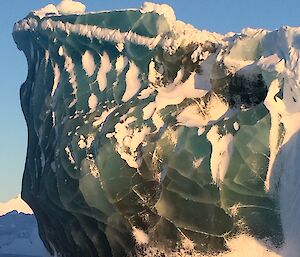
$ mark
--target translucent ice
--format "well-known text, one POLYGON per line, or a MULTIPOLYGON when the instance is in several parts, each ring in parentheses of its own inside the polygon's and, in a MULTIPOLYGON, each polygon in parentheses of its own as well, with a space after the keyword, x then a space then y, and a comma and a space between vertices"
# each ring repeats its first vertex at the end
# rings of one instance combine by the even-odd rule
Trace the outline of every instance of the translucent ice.
MULTIPOLYGON (((171 256, 214 254, 230 251, 236 256, 246 250, 235 248, 242 239, 249 243, 249 249, 265 255, 271 248, 275 251, 271 256, 276 256, 280 248, 299 250, 296 238, 300 238, 299 184, 298 167, 299 95, 299 64, 300 28, 285 27, 274 31, 247 29, 238 34, 222 35, 198 30, 176 19, 174 13, 169 7, 146 3, 142 9, 79 14, 72 14, 59 10, 49 15, 33 12, 16 24, 13 35, 19 49, 25 52, 28 62, 28 77, 21 89, 22 108, 27 122, 29 140, 22 194, 37 216, 41 237, 49 250, 63 256, 155 256, 159 253, 171 256)), ((281 253, 289 257, 298 255, 281 253)))

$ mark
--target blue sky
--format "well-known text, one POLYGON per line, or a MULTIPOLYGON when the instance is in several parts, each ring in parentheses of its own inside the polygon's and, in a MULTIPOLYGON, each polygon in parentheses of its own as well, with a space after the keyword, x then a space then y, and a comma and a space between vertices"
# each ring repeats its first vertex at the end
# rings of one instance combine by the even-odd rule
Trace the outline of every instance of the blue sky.
MULTIPOLYGON (((16 48, 12 39, 11 34, 14 22, 25 17, 30 10, 38 9, 51 2, 55 4, 59 3, 59 0, 48 1, 44 0, 0 0, 0 7, 1 11, 0 20, 0 83, 1 87, 0 102, 0 177, 0 201, 5 201, 13 197, 20 192, 22 176, 26 153, 27 135, 26 127, 20 107, 19 100, 19 87, 26 78, 27 70, 25 56, 16 48)), ((300 4, 300 0, 253 0, 249 1, 243 0, 217 0, 213 1, 203 0, 172 0, 158 1, 152 0, 157 3, 166 3, 172 6, 175 11, 177 18, 186 22, 193 24, 197 28, 224 33, 231 31, 238 32, 244 27, 265 28, 273 30, 284 25, 295 26, 300 26, 300 20, 299 16, 300 4)), ((136 8, 141 6, 144 1, 136 0, 81 0, 87 7, 87 11, 91 11, 126 8, 136 8)))

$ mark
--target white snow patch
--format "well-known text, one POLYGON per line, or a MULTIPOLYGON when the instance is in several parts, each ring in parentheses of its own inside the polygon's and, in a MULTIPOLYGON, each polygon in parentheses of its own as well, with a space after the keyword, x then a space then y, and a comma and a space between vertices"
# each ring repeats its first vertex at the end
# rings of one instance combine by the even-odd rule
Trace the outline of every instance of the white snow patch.
POLYGON ((223 136, 218 133, 218 127, 213 125, 207 134, 207 138, 210 142, 212 146, 211 161, 210 163, 211 167, 211 173, 213 180, 216 184, 220 184, 223 180, 225 176, 230 160, 231 154, 232 154, 233 144, 233 135, 229 134, 223 136))
POLYGON ((37 20, 33 18, 28 18, 30 19, 24 19, 19 22, 15 23, 14 27, 14 31, 33 31, 37 28, 38 24, 37 20))
MULTIPOLYGON (((179 47, 184 47, 194 43, 198 45, 204 45, 208 42, 216 43, 214 44, 219 45, 224 44, 224 36, 217 33, 213 33, 203 30, 199 30, 195 28, 190 24, 187 24, 181 21, 177 20, 172 24, 172 28, 170 33, 166 33, 160 41, 158 45, 161 45, 163 49, 171 54, 173 54, 177 51, 179 47)), ((198 59, 197 54, 203 53, 198 49, 193 57, 194 60, 198 59)))
POLYGON ((212 70, 214 63, 215 65, 216 58, 216 54, 211 54, 211 55, 204 59, 204 60, 201 64, 201 68, 202 70, 200 74, 196 73, 195 76, 195 87, 196 89, 200 89, 207 90, 207 91, 211 90, 211 82, 210 84, 212 70))
POLYGON ((270 191, 273 193, 274 188, 274 184, 278 183, 279 178, 274 179, 273 169, 274 163, 278 153, 280 145, 279 146, 280 130, 280 112, 285 110, 282 101, 277 97, 273 97, 280 91, 280 83, 278 79, 272 80, 269 90, 264 102, 265 106, 270 110, 271 120, 271 127, 269 137, 270 151, 270 155, 268 169, 266 178, 265 183, 266 191, 270 191), (273 185, 271 185, 271 175, 273 178, 273 185), (279 113, 278 111, 279 108, 279 113))
POLYGON ((96 67, 93 55, 92 54, 88 49, 83 55, 82 58, 82 64, 84 69, 89 77, 90 77, 94 74, 96 67))
MULTIPOLYGON (((299 158, 300 150, 299 146, 300 140, 300 113, 299 108, 300 106, 297 94, 299 93, 299 83, 293 78, 300 75, 294 67, 292 71, 294 74, 285 75, 282 80, 275 78, 271 83, 268 94, 264 103, 271 113, 271 120, 272 124, 270 132, 270 146, 271 154, 269 167, 265 183, 266 189, 272 194, 279 195, 280 209, 280 213, 285 241, 284 256, 291 257, 297 257, 299 254, 300 222, 300 200, 299 187, 300 183, 299 170, 299 158), (275 96, 283 88, 283 100, 275 96), (284 136, 279 131, 279 125, 283 126, 285 131, 284 136), (293 96, 296 101, 292 100, 293 96)), ((288 63, 285 69, 290 68, 288 63)), ((291 71, 284 71, 288 74, 291 71)))
POLYGON ((176 20, 176 18, 174 10, 169 5, 165 4, 157 4, 150 2, 144 2, 143 7, 142 5, 141 12, 144 13, 153 12, 164 16, 170 25, 172 26, 173 24, 176 20))
POLYGON ((66 70, 69 74, 69 82, 71 83, 73 90, 72 94, 74 95, 74 102, 72 102, 69 106, 69 108, 73 106, 76 102, 77 96, 77 92, 78 88, 76 74, 74 70, 75 68, 75 64, 73 62, 72 58, 69 56, 64 54, 65 59, 65 63, 64 66, 66 70))
POLYGON ((58 50, 58 52, 59 56, 63 56, 64 52, 64 50, 62 46, 60 46, 58 50))
POLYGON ((95 110, 98 104, 98 99, 96 95, 92 93, 89 98, 88 100, 88 104, 90 109, 90 112, 96 111, 95 110))
POLYGON ((275 71, 279 73, 281 73, 283 72, 285 67, 285 63, 284 59, 280 59, 277 54, 274 54, 269 56, 260 58, 260 59, 257 63, 257 65, 261 67, 263 70, 271 72, 275 71))
POLYGON ((116 61, 116 66, 115 68, 118 76, 121 73, 128 64, 128 58, 125 56, 122 55, 118 57, 116 61))
POLYGON ((71 0, 62 0, 56 7, 60 14, 66 15, 73 14, 82 14, 84 13, 86 8, 85 5, 79 2, 71 0))
POLYGON ((108 54, 105 52, 104 51, 102 56, 101 54, 101 61, 100 68, 98 72, 97 79, 99 86, 100 91, 104 91, 106 89, 107 85, 107 73, 111 70, 112 66, 110 62, 110 60, 108 54))
POLYGON ((94 135, 90 134, 90 136, 89 134, 86 140, 86 144, 87 148, 90 148, 92 144, 95 139, 94 135))
POLYGON ((238 122, 234 122, 233 125, 234 128, 237 132, 239 130, 240 126, 238 122))
POLYGON ((177 76, 172 84, 170 84, 163 88, 158 88, 158 93, 156 97, 157 109, 160 110, 170 105, 175 105, 179 104, 184 100, 188 98, 200 98, 204 96, 208 91, 204 89, 197 89, 196 86, 196 76, 197 76, 195 72, 193 72, 185 82, 181 82, 182 76, 183 76, 183 72, 184 71, 180 70, 177 75, 177 76))
POLYGON ((196 245, 195 244, 193 241, 186 237, 184 237, 181 241, 182 247, 186 250, 194 250, 196 245))
POLYGON ((37 16, 41 19, 45 17, 45 16, 54 15, 59 15, 59 13, 55 5, 51 4, 48 4, 48 5, 40 9, 33 12, 33 14, 37 16))
POLYGON ((100 117, 95 117, 95 121, 93 122, 93 126, 95 127, 99 127, 101 131, 103 124, 108 116, 114 111, 115 111, 116 108, 114 107, 109 109, 108 110, 104 110, 102 113, 100 117))
POLYGON ((91 175, 95 178, 99 178, 100 176, 100 172, 94 160, 92 160, 92 162, 89 166, 90 171, 91 175))
POLYGON ((48 63, 50 55, 49 50, 45 50, 45 59, 46 63, 48 63))
POLYGON ((300 255, 286 255, 281 253, 281 250, 271 246, 271 244, 267 241, 258 240, 246 234, 242 234, 235 238, 230 239, 226 241, 228 247, 228 251, 223 253, 215 254, 206 254, 200 253, 195 250, 195 246, 194 242, 187 238, 183 238, 181 242, 182 246, 179 250, 175 250, 167 253, 160 249, 155 248, 150 246, 146 248, 146 257, 154 257, 158 256, 163 255, 170 257, 213 257, 211 256, 220 257, 295 257, 300 255))
POLYGON ((51 96, 53 97, 58 86, 60 78, 60 72, 59 68, 57 64, 55 64, 53 69, 54 75, 54 80, 51 92, 51 96))
POLYGON ((143 108, 143 119, 145 120, 149 120, 147 119, 151 118, 155 111, 156 107, 156 103, 154 102, 150 102, 148 105, 143 108))
POLYGON ((199 127, 197 132, 198 136, 202 135, 205 131, 205 127, 199 127))
POLYGON ((148 78, 149 82, 155 84, 158 79, 162 77, 163 76, 159 73, 158 72, 155 68, 155 63, 153 60, 149 63, 148 72, 148 78))
POLYGON ((55 127, 56 123, 56 117, 55 112, 52 112, 52 126, 55 127))
POLYGON ((300 113, 296 113, 284 118, 284 124, 286 127, 286 132, 284 141, 277 155, 275 170, 271 172, 273 173, 272 182, 279 178, 279 185, 278 189, 280 206, 280 215, 283 228, 283 232, 286 245, 287 257, 295 257, 299 256, 300 220, 300 194, 299 190, 300 182, 299 170, 300 142, 300 113))
POLYGON ((86 146, 85 137, 82 135, 80 135, 80 140, 78 141, 78 145, 80 149, 82 149, 86 148, 86 146))
POLYGON ((194 127, 203 128, 208 125, 216 122, 225 116, 229 109, 228 103, 224 101, 215 94, 212 94, 210 99, 207 103, 203 103, 201 100, 197 101, 193 104, 186 107, 177 117, 178 124, 188 127, 194 127))
POLYGON ((78 143, 79 148, 82 149, 86 148, 90 148, 95 138, 94 135, 90 134, 86 137, 85 137, 82 135, 80 135, 78 143))
POLYGON ((196 127, 200 128, 205 126, 210 119, 203 119, 201 111, 196 103, 192 105, 188 106, 184 109, 182 111, 177 117, 177 121, 179 125, 183 125, 187 127, 196 127))
POLYGON ((77 98, 75 97, 69 105, 68 108, 72 108, 77 102, 77 98))
POLYGON ((126 76, 126 89, 122 99, 123 102, 127 102, 129 100, 136 94, 137 94, 141 86, 141 85, 140 81, 138 77, 140 72, 139 73, 139 68, 133 63, 135 62, 130 62, 129 70, 127 71, 126 76))
POLYGON ((152 120, 155 126, 157 131, 164 126, 164 121, 161 116, 159 112, 157 111, 156 110, 152 116, 152 120))
POLYGON ((138 148, 146 143, 145 138, 150 132, 152 128, 143 125, 141 129, 137 128, 133 128, 135 129, 129 127, 130 124, 136 121, 136 118, 131 116, 124 121, 126 122, 120 122, 115 125, 115 131, 112 133, 116 140, 116 149, 122 159, 124 159, 130 167, 135 168, 139 168, 141 164, 141 158, 140 153, 138 148))
MULTIPOLYGON (((297 121, 300 110, 300 57, 299 46, 300 28, 283 27, 276 31, 270 32, 270 36, 266 35, 264 52, 265 51, 267 57, 261 58, 259 64, 263 71, 264 78, 270 82, 269 90, 264 103, 269 110, 271 115, 270 148, 270 161, 267 176, 265 183, 266 190, 272 193, 276 193, 278 188, 280 177, 286 173, 283 172, 289 170, 289 173, 293 174, 293 169, 283 169, 279 164, 281 148, 292 147, 293 143, 288 143, 297 133, 300 128, 297 121), (283 100, 276 95, 282 90, 283 94, 283 100), (280 133, 280 125, 284 128, 285 134, 280 133), (276 40, 277 44, 273 44, 274 40, 276 40)), ((292 161, 292 155, 286 157, 286 162, 292 161)))
POLYGON ((68 156, 69 161, 73 164, 75 164, 75 161, 72 155, 72 153, 69 147, 67 145, 65 148, 65 151, 68 156))
POLYGON ((155 90, 155 88, 150 86, 148 86, 148 87, 144 89, 139 93, 138 98, 138 99, 142 100, 148 98, 155 90))
POLYGON ((250 236, 246 235, 240 235, 239 237, 231 239, 232 240, 227 241, 227 245, 230 250, 230 252, 218 255, 216 256, 221 257, 280 257, 282 256, 277 253, 278 249, 276 249, 272 250, 265 246, 263 241, 261 242, 250 236))
MULTIPOLYGON (((207 94, 208 90, 203 88, 197 88, 197 81, 198 73, 192 72, 188 79, 184 82, 181 81, 183 76, 183 70, 179 70, 176 77, 173 82, 174 83, 169 84, 164 87, 158 87, 153 90, 151 87, 148 87, 144 93, 139 96, 139 99, 143 99, 148 97, 154 90, 157 90, 157 94, 154 102, 150 105, 145 108, 144 113, 144 119, 152 116, 152 120, 158 130, 164 125, 164 121, 162 119, 160 115, 160 111, 166 107, 172 105, 177 105, 181 103, 186 99, 192 98, 200 98, 207 94)), ((206 107, 210 110, 210 114, 205 116, 200 114, 201 110, 197 107, 189 107, 176 117, 180 125, 184 125, 190 127, 201 127, 205 125, 213 119, 219 119, 228 110, 228 106, 222 101, 218 97, 214 96, 206 107), (189 112, 193 109, 193 113, 189 112)))
POLYGON ((133 227, 133 229, 132 233, 136 241, 139 245, 146 244, 150 243, 149 242, 149 237, 143 230, 133 227))
POLYGON ((125 44, 123 43, 118 43, 117 42, 116 47, 120 53, 121 52, 124 50, 125 46, 125 44))

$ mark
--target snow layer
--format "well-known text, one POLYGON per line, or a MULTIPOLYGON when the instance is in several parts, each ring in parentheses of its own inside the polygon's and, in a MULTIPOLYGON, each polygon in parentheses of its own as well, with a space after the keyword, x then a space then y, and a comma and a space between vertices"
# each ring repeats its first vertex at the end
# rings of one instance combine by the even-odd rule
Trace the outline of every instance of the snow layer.
POLYGON ((71 14, 80 14, 84 13, 86 8, 85 5, 79 2, 71 0, 62 0, 56 7, 56 8, 60 14, 66 15, 71 14))
POLYGON ((47 17, 55 15, 59 15, 78 14, 82 14, 84 13, 86 8, 85 5, 80 2, 75 1, 71 0, 63 0, 57 5, 49 4, 46 6, 40 9, 33 12, 33 14, 37 16, 41 19, 45 17, 47 17))
POLYGON ((188 106, 179 113, 177 117, 178 124, 188 127, 198 127, 199 129, 204 128, 208 125, 216 122, 225 116, 229 109, 228 103, 227 103, 221 99, 216 95, 212 95, 209 102, 206 104, 200 101, 195 101, 195 103, 188 106))
MULTIPOLYGON (((160 128, 164 125, 163 121, 160 117, 159 111, 169 106, 181 104, 185 99, 194 98, 200 98, 206 94, 208 90, 204 88, 204 89, 198 86, 197 73, 193 72, 185 82, 182 82, 183 70, 179 70, 177 76, 172 83, 164 87, 156 88, 157 94, 154 102, 150 104, 144 108, 144 119, 148 119, 151 117, 158 130, 160 128)), ((178 115, 177 119, 179 124, 189 127, 195 127, 207 125, 207 120, 204 122, 200 114, 196 118, 190 110, 183 110, 181 114, 178 115)), ((217 115, 216 119, 220 118, 224 113, 224 108, 221 108, 221 116, 217 115)), ((144 98, 143 94, 141 94, 140 99, 144 98)), ((150 93, 151 92, 152 88, 149 88, 150 93)), ((194 107, 186 107, 189 109, 194 107)), ((150 65, 149 68, 153 69, 150 65)))
POLYGON ((280 202, 280 211, 287 252, 283 256, 294 257, 299 256, 299 249, 298 238, 300 238, 300 200, 299 187, 300 183, 299 168, 299 155, 300 103, 300 28, 283 27, 283 28, 265 35, 262 41, 263 57, 257 62, 263 72, 264 78, 269 84, 269 89, 268 94, 265 100, 265 105, 270 110, 272 126, 270 133, 270 147, 271 153, 269 167, 266 182, 265 180, 266 189, 271 193, 279 196, 280 202))
POLYGON ((35 15, 42 19, 43 18, 46 16, 53 15, 59 15, 59 11, 57 9, 55 5, 51 4, 48 5, 40 9, 33 12, 34 14, 35 15))
POLYGON ((163 15, 168 21, 170 25, 173 25, 174 22, 176 22, 176 17, 174 11, 169 5, 165 4, 157 4, 149 2, 145 2, 142 7, 141 10, 141 11, 145 13, 150 12, 154 12, 160 15, 163 15))
POLYGON ((242 235, 238 237, 228 241, 227 243, 230 250, 230 252, 228 253, 218 255, 218 257, 280 257, 282 256, 278 253, 278 249, 267 249, 269 248, 264 245, 264 242, 260 242, 257 240, 247 235, 242 235))
MULTIPOLYGON (((214 254, 207 254, 205 255, 200 253, 195 250, 195 246, 193 242, 187 238, 182 238, 182 245, 181 249, 177 251, 175 249, 171 252, 165 253, 159 249, 148 247, 148 246, 143 254, 147 255, 140 255, 141 256, 154 257, 158 256, 163 255, 170 257, 209 257, 213 256, 218 257, 283 257, 290 257, 290 255, 283 255, 280 249, 270 247, 267 241, 260 241, 246 234, 242 234, 237 237, 231 239, 227 241, 228 251, 224 253, 214 254)), ((144 239, 143 234, 138 231, 134 231, 135 238, 141 239, 140 243, 144 239)))
POLYGON ((207 138, 210 142, 212 146, 211 161, 211 170, 213 181, 218 184, 222 182, 224 178, 229 164, 232 151, 233 136, 230 133, 224 136, 220 135, 218 132, 218 128, 217 126, 213 126, 209 131, 207 134, 207 138))

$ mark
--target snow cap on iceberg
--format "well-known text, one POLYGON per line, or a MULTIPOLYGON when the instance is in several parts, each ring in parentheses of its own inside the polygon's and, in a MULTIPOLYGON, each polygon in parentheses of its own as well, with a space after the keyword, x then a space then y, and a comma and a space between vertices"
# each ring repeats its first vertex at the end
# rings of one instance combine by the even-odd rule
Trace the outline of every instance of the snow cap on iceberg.
POLYGON ((56 7, 60 14, 68 15, 69 14, 80 14, 84 13, 86 8, 85 5, 80 2, 75 1, 71 0, 62 0, 56 7))

